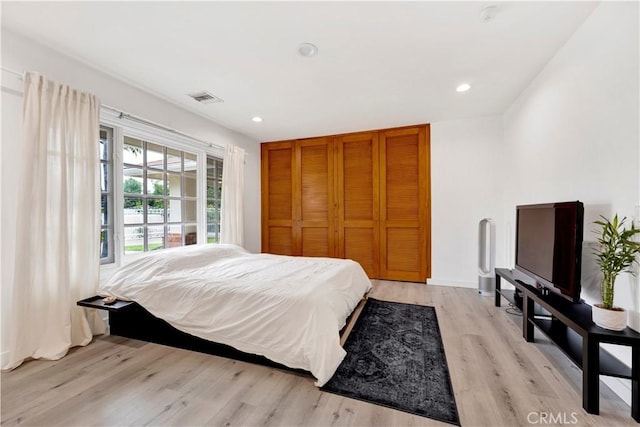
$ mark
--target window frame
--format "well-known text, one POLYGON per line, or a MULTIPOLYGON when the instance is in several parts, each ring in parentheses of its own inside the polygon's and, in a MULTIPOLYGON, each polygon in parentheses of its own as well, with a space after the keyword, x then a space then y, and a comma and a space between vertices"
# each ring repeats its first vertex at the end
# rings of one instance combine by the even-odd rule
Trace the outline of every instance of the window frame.
POLYGON ((109 109, 101 109, 100 124, 113 129, 113 170, 121 172, 113 174, 113 190, 114 234, 113 238, 114 262, 110 264, 102 264, 101 270, 105 271, 123 265, 145 253, 124 254, 124 205, 123 160, 122 152, 124 144, 124 135, 130 137, 151 142, 169 148, 196 154, 196 210, 197 244, 207 243, 206 190, 206 177, 207 155, 222 160, 224 156, 224 149, 220 147, 209 145, 183 135, 132 119, 130 119, 116 111, 109 109))
MULTIPOLYGON (((102 233, 105 232, 107 245, 107 256, 102 258, 102 252, 100 252, 100 265, 111 264, 115 262, 115 245, 114 241, 115 227, 115 221, 114 188, 114 132, 113 128, 109 126, 100 125, 100 132, 105 131, 107 135, 106 139, 107 143, 106 158, 102 159, 102 153, 100 153, 100 163, 101 173, 106 164, 107 183, 106 190, 102 191, 102 183, 100 182, 100 191, 101 209, 102 207, 102 200, 105 196, 107 209, 106 218, 106 225, 102 221, 102 213, 101 211, 100 230, 100 242, 102 242, 102 233)), ((99 248, 102 249, 102 243, 99 248)), ((100 178, 102 181, 102 174, 100 178)))

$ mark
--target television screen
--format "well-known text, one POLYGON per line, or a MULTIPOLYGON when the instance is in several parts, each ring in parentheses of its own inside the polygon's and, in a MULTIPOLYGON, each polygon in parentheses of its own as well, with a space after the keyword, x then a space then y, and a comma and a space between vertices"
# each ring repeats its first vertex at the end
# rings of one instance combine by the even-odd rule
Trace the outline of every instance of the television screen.
POLYGON ((581 254, 583 234, 583 204, 577 201, 570 202, 529 205, 517 206, 516 244, 516 269, 535 279, 537 284, 560 294, 567 298, 577 302, 580 296, 581 254))

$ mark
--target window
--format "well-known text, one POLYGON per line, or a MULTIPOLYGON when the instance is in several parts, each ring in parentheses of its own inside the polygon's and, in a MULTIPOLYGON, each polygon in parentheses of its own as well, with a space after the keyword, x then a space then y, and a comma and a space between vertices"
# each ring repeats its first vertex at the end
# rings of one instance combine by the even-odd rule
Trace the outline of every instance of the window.
POLYGON ((113 129, 101 126, 99 133, 100 159, 100 173, 101 211, 100 250, 100 260, 101 264, 105 264, 114 262, 114 242, 113 238, 114 234, 113 195, 113 129))
POLYGON ((218 243, 220 239, 220 216, 221 200, 222 178, 222 168, 223 164, 222 160, 209 156, 207 158, 207 243, 218 243))
POLYGON ((102 264, 113 264, 102 266, 105 272, 126 262, 128 257, 149 251, 204 242, 219 243, 223 150, 176 131, 139 119, 131 119, 112 109, 101 109, 100 143, 101 193, 102 217, 100 251, 102 264))
POLYGON ((122 155, 123 165, 123 193, 124 253, 129 254, 197 243, 197 155, 192 153, 171 148, 151 142, 124 136, 122 155))

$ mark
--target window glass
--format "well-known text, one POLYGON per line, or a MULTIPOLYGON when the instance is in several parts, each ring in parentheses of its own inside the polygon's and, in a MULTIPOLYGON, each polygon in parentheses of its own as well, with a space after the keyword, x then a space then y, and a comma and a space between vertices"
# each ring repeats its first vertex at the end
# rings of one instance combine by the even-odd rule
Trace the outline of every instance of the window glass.
POLYGON ((181 151, 172 149, 167 149, 167 170, 179 173, 181 172, 182 162, 181 151))
POLYGON ((165 224, 165 219, 164 200, 161 198, 147 198, 147 223, 153 223, 155 224, 160 223, 165 224))
POLYGON ((124 250, 125 254, 144 252, 144 236, 145 228, 141 226, 135 227, 124 227, 124 250))
POLYGON ((197 180, 195 175, 189 175, 185 174, 184 177, 184 195, 190 197, 196 197, 197 195, 197 180))
POLYGON ((164 187, 165 189, 164 180, 164 174, 165 173, 151 170, 147 172, 146 190, 148 194, 156 196, 162 196, 165 194, 164 187))
POLYGON ((178 197, 182 196, 181 189, 182 187, 181 182, 182 180, 180 175, 173 173, 167 173, 167 196, 178 197))
POLYGON ((143 180, 139 177, 135 177, 128 175, 125 170, 125 174, 123 178, 123 190, 125 194, 130 194, 137 195, 142 194, 143 190, 143 180))
POLYGON ((148 250, 150 251, 165 248, 165 236, 164 232, 165 228, 164 226, 150 226, 147 228, 148 232, 148 250))
POLYGON ((110 166, 108 161, 101 161, 100 174, 100 187, 101 193, 105 193, 109 191, 109 182, 111 179, 111 175, 109 166, 110 166))
POLYGON ((164 156, 164 150, 162 146, 155 144, 147 143, 146 156, 146 167, 163 170, 165 169, 164 156))
POLYGON ((109 224, 109 210, 108 195, 102 193, 101 198, 101 226, 108 226, 109 224))
POLYGON ((194 200, 184 200, 183 204, 184 210, 183 217, 184 221, 195 222, 197 219, 197 210, 196 201, 194 200))
POLYGON ((182 199, 168 199, 168 205, 167 212, 168 222, 181 222, 183 217, 182 214, 182 199))
POLYGON ((182 225, 169 225, 168 228, 168 243, 169 247, 182 246, 182 225))
POLYGON ((171 247, 197 243, 197 154, 162 146, 161 144, 125 137, 123 149, 123 194, 125 234, 124 242, 125 254, 155 250, 171 247), (184 231, 188 225, 188 234, 184 231))
POLYGON ((124 224, 142 224, 145 222, 144 219, 143 198, 135 197, 124 197, 124 224))
POLYGON ((123 163, 131 165, 135 165, 142 166, 144 162, 143 149, 143 142, 137 139, 126 137, 124 138, 123 153, 123 163))
POLYGON ((113 129, 107 127, 101 126, 99 132, 100 178, 99 187, 100 185, 101 199, 100 213, 101 221, 99 251, 101 265, 114 262, 114 252, 113 247, 114 235, 113 186, 112 182, 113 170, 113 129))
POLYGON ((187 224, 184 226, 185 240, 185 245, 189 245, 198 243, 197 242, 197 225, 195 224, 187 224))
POLYGON ((196 155, 189 153, 185 152, 184 155, 184 171, 187 172, 195 173, 197 168, 197 159, 196 155))
POLYGON ((207 159, 207 167, 206 180, 207 186, 206 190, 207 196, 207 207, 206 211, 207 223, 207 242, 212 243, 218 243, 220 235, 220 213, 221 199, 222 177, 222 170, 223 164, 222 160, 209 156, 207 159))

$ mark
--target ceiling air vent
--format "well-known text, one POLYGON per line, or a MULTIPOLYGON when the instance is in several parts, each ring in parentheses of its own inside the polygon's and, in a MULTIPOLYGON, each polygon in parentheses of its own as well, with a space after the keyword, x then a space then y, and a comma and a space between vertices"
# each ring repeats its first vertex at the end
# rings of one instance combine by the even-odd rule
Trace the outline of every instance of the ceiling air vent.
POLYGON ((198 102, 206 104, 211 103, 219 103, 224 102, 222 99, 208 92, 204 91, 200 92, 194 93, 187 95, 189 96, 198 102))

